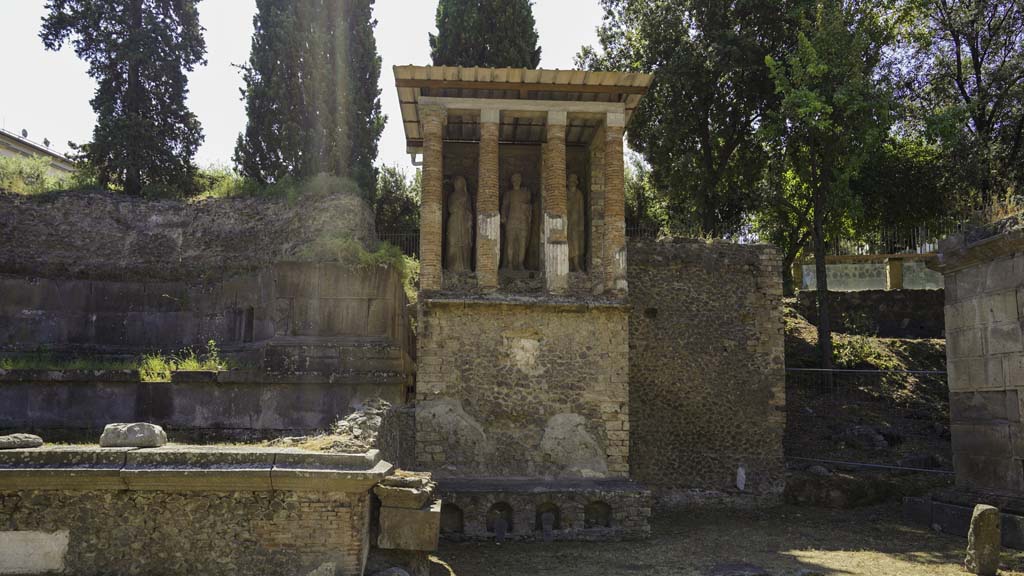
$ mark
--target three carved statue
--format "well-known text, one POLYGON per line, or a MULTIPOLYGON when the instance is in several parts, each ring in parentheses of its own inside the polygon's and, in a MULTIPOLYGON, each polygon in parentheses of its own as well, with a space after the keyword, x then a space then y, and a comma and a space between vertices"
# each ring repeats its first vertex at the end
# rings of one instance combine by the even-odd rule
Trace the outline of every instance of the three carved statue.
MULTIPOLYGON (((500 217, 505 230, 501 241, 505 268, 516 271, 525 270, 534 214, 531 191, 523 185, 521 174, 517 173, 511 176, 511 185, 503 195, 500 217)), ((467 272, 472 270, 472 255, 474 242, 473 221, 473 203, 468 191, 466 178, 458 175, 453 182, 453 189, 448 198, 447 206, 445 256, 447 269, 456 272, 467 272)), ((583 191, 579 188, 579 178, 574 174, 569 174, 566 192, 568 219, 568 235, 570 270, 581 271, 585 268, 586 203, 583 191)))

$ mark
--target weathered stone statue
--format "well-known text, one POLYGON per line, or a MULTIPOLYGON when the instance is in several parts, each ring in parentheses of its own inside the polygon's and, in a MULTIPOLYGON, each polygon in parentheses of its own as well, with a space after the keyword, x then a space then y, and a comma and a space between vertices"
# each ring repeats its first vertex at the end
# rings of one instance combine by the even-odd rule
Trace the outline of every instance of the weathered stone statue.
POLYGON ((522 187, 522 176, 517 173, 512 176, 512 187, 506 191, 502 204, 501 218, 505 225, 505 240, 504 244, 506 266, 512 270, 523 270, 528 247, 532 216, 532 199, 529 189, 522 187))
POLYGON ((466 178, 459 176, 454 179, 454 188, 449 197, 448 202, 446 255, 447 267, 450 271, 461 272, 470 271, 472 266, 473 230, 473 220, 471 202, 467 187, 466 178))
POLYGON ((583 193, 579 187, 579 180, 577 174, 570 174, 568 178, 567 191, 568 241, 569 262, 571 271, 583 271, 585 264, 585 202, 583 193))

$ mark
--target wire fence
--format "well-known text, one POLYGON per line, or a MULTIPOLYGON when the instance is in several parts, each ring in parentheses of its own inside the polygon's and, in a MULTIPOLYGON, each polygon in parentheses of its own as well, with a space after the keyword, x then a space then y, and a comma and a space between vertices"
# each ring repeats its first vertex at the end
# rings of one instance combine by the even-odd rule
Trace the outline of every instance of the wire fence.
POLYGON ((419 259, 419 252, 420 238, 418 229, 413 231, 390 231, 378 232, 377 236, 380 241, 387 242, 399 248, 405 255, 419 259))
POLYGON ((951 472, 952 466, 946 372, 937 371, 827 370, 804 368, 786 369, 787 397, 787 423, 784 441, 786 457, 791 460, 849 465, 855 467, 941 472, 951 472))

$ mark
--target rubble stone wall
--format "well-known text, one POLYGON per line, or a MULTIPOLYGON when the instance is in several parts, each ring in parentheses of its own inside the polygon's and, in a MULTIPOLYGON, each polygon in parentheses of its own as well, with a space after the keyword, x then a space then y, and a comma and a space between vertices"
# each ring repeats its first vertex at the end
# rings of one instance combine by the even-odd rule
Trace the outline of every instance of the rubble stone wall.
POLYGON ((630 288, 629 345, 630 462, 632 478, 651 487, 659 497, 684 501, 750 495, 774 497, 782 492, 784 477, 782 438, 785 425, 784 345, 782 311, 781 259, 772 247, 682 240, 634 241, 629 246, 629 284, 630 288))
POLYGON ((360 575, 368 546, 369 493, 253 491, 198 492, 49 490, 43 491, 0 491, 0 529, 17 532, 68 533, 67 548, 63 558, 64 573, 85 576, 143 574, 226 574, 305 575, 325 565, 335 565, 329 574, 360 575))
POLYGON ((625 477, 628 472, 629 403, 627 387, 627 310, 621 305, 535 299, 429 299, 420 303, 417 364, 416 453, 418 468, 432 471, 438 477, 625 477))

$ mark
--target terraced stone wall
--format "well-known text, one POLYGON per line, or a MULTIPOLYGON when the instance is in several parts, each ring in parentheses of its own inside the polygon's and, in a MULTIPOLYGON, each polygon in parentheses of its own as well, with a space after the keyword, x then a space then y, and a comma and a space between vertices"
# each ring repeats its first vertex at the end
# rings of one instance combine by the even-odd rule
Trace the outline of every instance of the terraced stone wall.
POLYGON ((774 248, 687 240, 633 241, 629 246, 629 392, 630 468, 632 478, 651 487, 661 499, 681 502, 719 500, 733 501, 742 496, 773 496, 781 493, 784 477, 782 439, 785 423, 784 350, 782 308, 781 260, 774 248))

